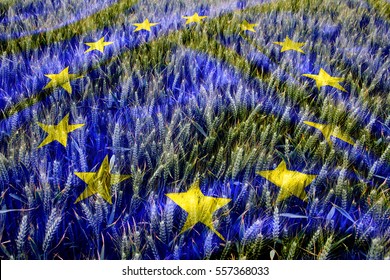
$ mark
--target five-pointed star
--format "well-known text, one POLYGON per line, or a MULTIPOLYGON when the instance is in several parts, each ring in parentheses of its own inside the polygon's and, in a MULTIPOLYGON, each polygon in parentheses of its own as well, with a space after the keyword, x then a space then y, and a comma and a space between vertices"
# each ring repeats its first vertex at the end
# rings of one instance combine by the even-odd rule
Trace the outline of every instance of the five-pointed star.
POLYGON ((131 177, 130 175, 126 175, 114 174, 110 173, 110 169, 109 165, 108 156, 106 156, 103 161, 98 171, 96 172, 75 172, 74 174, 89 185, 86 188, 77 199, 75 202, 76 203, 94 194, 98 194, 109 203, 112 204, 112 199, 110 190, 111 188, 111 184, 119 183, 131 177))
POLYGON ((51 80, 44 88, 44 89, 51 88, 59 86, 61 87, 70 94, 72 93, 72 89, 70 84, 70 80, 73 80, 82 78, 82 76, 79 76, 75 74, 69 74, 68 69, 70 68, 68 67, 64 68, 60 73, 56 74, 46 74, 45 76, 51 79, 51 80))
POLYGON ((134 23, 133 25, 137 27, 134 31, 135 32, 142 30, 146 30, 150 32, 152 30, 149 28, 155 26, 160 23, 150 23, 148 19, 146 19, 141 23, 134 23))
POLYGON ((341 82, 345 79, 344 78, 338 77, 333 77, 328 74, 325 70, 321 68, 319 74, 317 75, 307 74, 303 74, 303 76, 313 79, 316 81, 316 84, 318 88, 325 86, 331 86, 343 91, 346 92, 346 90, 338 83, 341 82))
POLYGON ((199 16, 198 13, 195 13, 191 16, 183 16, 184 19, 186 19, 185 25, 186 23, 186 25, 194 22, 196 23, 200 23, 202 19, 207 18, 207 16, 199 16))
POLYGON ((284 52, 290 50, 294 50, 298 52, 304 53, 304 51, 300 48, 305 45, 305 43, 297 42, 292 41, 287 35, 284 41, 285 42, 273 42, 273 44, 276 44, 282 46, 281 52, 284 52))
POLYGON ((102 38, 95 42, 85 43, 83 43, 90 47, 83 53, 87 53, 91 51, 96 50, 100 51, 102 54, 104 51, 104 47, 110 45, 114 43, 112 42, 105 42, 105 40, 103 36, 102 38))
POLYGON ((84 124, 75 124, 71 125, 68 123, 69 119, 69 114, 68 114, 56 125, 49 125, 43 124, 38 122, 38 124, 44 131, 48 133, 48 135, 41 143, 38 147, 39 148, 44 146, 54 141, 58 141, 60 143, 65 147, 67 146, 67 138, 69 133, 84 126, 84 124))
POLYGON ((186 231, 194 226, 199 222, 203 223, 219 237, 223 240, 225 240, 221 234, 214 228, 212 221, 212 216, 215 211, 227 204, 231 201, 231 199, 223 198, 219 198, 207 196, 204 196, 199 187, 199 182, 198 180, 194 183, 193 183, 187 192, 177 193, 173 193, 165 194, 188 213, 187 219, 180 233, 180 234, 186 231))
POLYGON ((245 19, 240 26, 242 31, 247 31, 256 32, 254 28, 255 27, 259 24, 252 24, 248 23, 245 19))
POLYGON ((277 201, 281 201, 293 195, 305 201, 307 200, 307 196, 305 190, 304 192, 305 187, 309 185, 316 177, 316 175, 310 175, 302 173, 296 171, 288 170, 284 161, 282 161, 275 170, 262 171, 258 171, 257 174, 263 177, 277 186, 281 188, 277 201))
POLYGON ((348 144, 354 145, 354 143, 352 139, 347 135, 339 131, 336 126, 321 124, 308 121, 304 121, 305 124, 310 126, 316 128, 321 131, 329 145, 333 145, 330 136, 338 138, 345 142, 350 143, 348 144))

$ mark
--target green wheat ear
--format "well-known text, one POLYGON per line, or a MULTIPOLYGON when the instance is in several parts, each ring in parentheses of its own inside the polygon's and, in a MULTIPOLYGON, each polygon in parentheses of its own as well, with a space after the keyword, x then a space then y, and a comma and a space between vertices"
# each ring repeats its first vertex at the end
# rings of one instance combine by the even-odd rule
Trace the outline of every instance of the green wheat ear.
MULTIPOLYGON (((154 118, 137 119, 135 131, 129 131, 118 122, 109 125, 113 145, 112 150, 129 165, 134 175, 132 183, 125 186, 133 192, 133 198, 126 200, 127 192, 114 187, 117 202, 109 208, 101 198, 80 204, 81 215, 87 226, 85 240, 100 241, 102 228, 108 233, 119 257, 123 259, 164 258, 158 247, 161 242, 173 249, 174 258, 178 259, 185 253, 182 249, 187 241, 184 236, 176 237, 175 218, 183 225, 186 215, 176 216, 171 204, 162 209, 146 209, 151 225, 134 225, 132 215, 140 205, 151 206, 161 187, 182 188, 197 172, 208 179, 224 181, 224 186, 231 180, 239 180, 243 177, 243 186, 232 209, 225 209, 222 216, 229 225, 233 223, 231 214, 244 202, 245 208, 240 230, 245 238, 241 240, 227 241, 221 252, 221 259, 238 258, 255 259, 270 255, 270 251, 284 259, 305 258, 333 259, 333 253, 345 238, 334 233, 334 198, 337 200, 340 211, 348 209, 350 196, 361 193, 361 206, 369 208, 369 214, 357 214, 355 244, 370 259, 385 258, 384 253, 388 233, 383 231, 375 234, 365 227, 365 220, 372 216, 382 220, 389 215, 389 199, 384 185, 373 191, 366 181, 375 178, 377 168, 389 161, 390 146, 376 141, 370 133, 372 128, 367 126, 364 132, 356 132, 358 140, 352 151, 375 147, 375 151, 381 158, 370 167, 368 174, 355 173, 362 178, 357 185, 347 178, 345 173, 352 163, 348 153, 340 152, 321 143, 319 135, 309 135, 302 124, 290 128, 287 109, 282 117, 268 115, 260 116, 260 106, 244 104, 240 98, 254 94, 239 88, 235 94, 228 93, 226 98, 230 100, 230 107, 226 110, 217 90, 209 90, 207 103, 213 103, 217 109, 213 112, 209 108, 203 109, 195 103, 174 112, 170 123, 161 113, 154 118), (319 200, 315 185, 310 187, 311 203, 306 211, 313 215, 319 212, 328 217, 323 224, 313 224, 314 232, 304 229, 292 241, 288 233, 288 224, 281 214, 286 212, 286 204, 275 204, 276 193, 273 186, 267 182, 262 185, 255 178, 255 171, 267 169, 276 156, 294 158, 311 169, 312 162, 325 162, 324 172, 333 164, 339 168, 339 175, 334 182, 323 173, 318 176, 327 183, 327 192, 319 200), (268 222, 272 232, 267 234, 257 229, 254 216, 249 216, 251 207, 255 207, 255 213, 269 217, 268 222), (193 106, 198 114, 192 115, 186 111, 193 106), (311 159, 306 165, 308 153, 311 159), (194 121, 195 117, 203 121, 194 121), (124 147, 127 142, 130 148, 124 147)), ((180 61, 168 62, 182 55, 177 49, 192 50, 224 62, 244 76, 260 81, 266 92, 277 90, 284 106, 302 105, 306 117, 317 117, 335 125, 344 122, 352 128, 358 124, 358 116, 346 116, 347 108, 335 106, 321 91, 317 102, 307 97, 307 89, 304 85, 294 86, 279 82, 279 75, 272 73, 262 73, 246 58, 218 42, 213 36, 229 22, 233 25, 251 13, 267 15, 269 11, 304 11, 309 17, 322 10, 329 1, 284 1, 269 3, 238 12, 238 19, 231 14, 210 20, 204 24, 205 31, 199 34, 196 28, 176 32, 103 61, 86 70, 84 74, 119 61, 124 74, 119 85, 134 75, 147 82, 146 102, 150 102, 164 87, 155 77, 161 75, 158 65, 163 67, 166 72, 180 61), (317 104, 324 104, 319 110, 317 104)), ((41 240, 33 241, 38 236, 36 223, 26 214, 20 218, 16 241, 17 258, 28 258, 28 252, 32 251, 31 255, 46 258, 56 244, 56 235, 60 236, 62 213, 58 207, 67 201, 74 186, 70 175, 66 180, 64 189, 61 184, 45 185, 39 190, 31 183, 21 189, 28 208, 34 208, 42 196, 45 215, 45 231, 41 240), (56 195, 59 185, 62 191, 56 195)), ((111 77, 103 83, 101 95, 90 85, 82 80, 81 84, 84 99, 106 98, 111 102, 122 102, 123 107, 140 106, 141 97, 130 83, 120 96, 111 92, 112 73, 108 69, 107 75, 111 77)), ((0 155, 0 183, 11 184, 8 169, 8 160, 35 163, 34 158, 38 158, 36 151, 26 152, 23 143, 30 139, 19 137, 14 131, 7 156, 0 155)), ((49 43, 58 42, 75 35, 88 32, 93 23, 70 30, 68 27, 48 33, 49 43)), ((40 37, 32 37, 24 43, 15 40, 9 41, 9 48, 13 52, 38 48, 42 41, 40 37)), ((50 96, 48 92, 21 102, 6 112, 8 117, 50 96)), ((389 18, 384 0, 370 0, 374 10, 384 18, 389 18)), ((269 57, 270 61, 277 61, 265 47, 246 37, 247 42, 269 57)), ((210 233, 205 239, 205 258, 211 258, 214 249, 210 233)), ((73 152, 80 161, 80 165, 87 171, 87 165, 82 148, 73 152)), ((375 106, 374 98, 366 96, 360 101, 369 108, 375 106)), ((42 172, 57 174, 59 168, 54 166, 42 172)), ((120 1, 125 8, 136 1, 120 1)), ((337 62, 330 59, 329 64, 345 69, 337 62)), ((180 87, 179 74, 176 74, 174 85, 180 87)), ((105 22, 98 21, 97 26, 107 26, 105 22)), ((107 17, 112 17, 113 12, 111 8, 109 14, 106 9, 107 17)), ((226 35, 234 32, 234 28, 226 30, 226 35)), ((353 82, 356 77, 350 76, 347 81, 353 82)), ((76 142, 83 143, 83 137, 79 137, 76 142)), ((353 85, 359 93, 360 85, 353 85)), ((119 23, 119 18, 109 23, 119 23)), ((16 1, 6 0, 10 5, 16 1)))

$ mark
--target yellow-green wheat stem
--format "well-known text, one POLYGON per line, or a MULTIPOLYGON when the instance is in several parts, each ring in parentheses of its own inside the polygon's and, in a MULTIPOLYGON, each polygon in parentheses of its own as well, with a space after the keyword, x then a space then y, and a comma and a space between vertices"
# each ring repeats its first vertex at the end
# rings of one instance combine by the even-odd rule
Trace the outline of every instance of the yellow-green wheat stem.
POLYGON ((368 2, 375 10, 381 17, 387 20, 390 20, 390 2, 389 2, 385 0, 368 0, 368 2))

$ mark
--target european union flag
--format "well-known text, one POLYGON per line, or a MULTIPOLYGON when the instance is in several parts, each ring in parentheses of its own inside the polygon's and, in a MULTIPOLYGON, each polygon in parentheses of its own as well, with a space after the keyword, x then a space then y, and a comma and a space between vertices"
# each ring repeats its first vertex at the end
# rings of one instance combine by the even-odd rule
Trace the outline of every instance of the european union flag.
POLYGON ((390 4, 383 0, 297 0, 193 1, 111 0, 9 1, 0 4, 0 255, 4 259, 357 259, 390 259, 390 54, 390 4))

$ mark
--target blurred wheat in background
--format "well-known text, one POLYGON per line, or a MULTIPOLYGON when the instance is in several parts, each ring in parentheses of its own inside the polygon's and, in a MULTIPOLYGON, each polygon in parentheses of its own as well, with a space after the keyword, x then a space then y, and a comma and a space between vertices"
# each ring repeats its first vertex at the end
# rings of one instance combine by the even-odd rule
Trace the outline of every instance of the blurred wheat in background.
POLYGON ((2 0, 0 7, 0 258, 8 259, 390 259, 390 2, 383 0, 225 0, 180 1, 162 0, 2 0))

